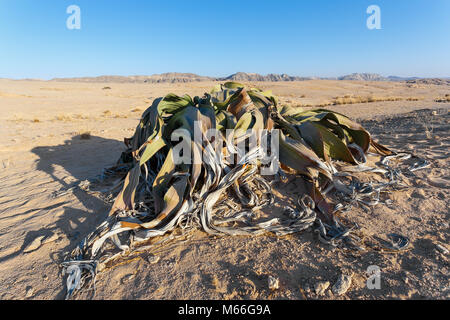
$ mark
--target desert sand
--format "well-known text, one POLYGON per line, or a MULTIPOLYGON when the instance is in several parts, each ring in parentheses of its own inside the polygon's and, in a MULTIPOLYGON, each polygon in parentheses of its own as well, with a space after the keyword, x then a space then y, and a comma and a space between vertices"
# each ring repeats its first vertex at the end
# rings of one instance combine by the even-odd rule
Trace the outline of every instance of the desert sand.
MULTIPOLYGON (((449 152, 450 138, 449 103, 437 103, 436 99, 450 93, 449 85, 411 84, 403 82, 377 82, 314 80, 297 82, 259 82, 251 85, 265 89, 272 89, 282 103, 294 105, 323 105, 337 97, 361 96, 400 97, 396 100, 326 106, 362 123, 378 141, 394 150, 412 152, 430 161, 431 167, 411 173, 408 189, 387 194, 392 205, 378 205, 367 211, 357 207, 344 214, 345 218, 359 224, 364 235, 382 237, 394 231, 411 239, 409 250, 396 254, 370 250, 360 253, 331 248, 319 242, 310 230, 284 237, 270 235, 254 237, 210 237, 199 230, 189 241, 174 241, 156 253, 160 260, 150 264, 147 252, 108 269, 98 275, 95 296, 91 291, 80 293, 75 299, 431 299, 449 299, 450 295, 448 254, 449 244, 450 170, 449 152), (316 293, 315 286, 320 282, 329 282, 332 287, 341 273, 352 274, 351 286, 343 295, 336 295, 329 288, 322 294, 316 293), (372 265, 380 266, 381 289, 367 289, 367 268, 372 265), (268 276, 279 278, 279 290, 269 290, 268 276)), ((107 216, 110 205, 100 198, 73 187, 81 181, 100 175, 103 168, 114 165, 124 148, 123 139, 132 135, 142 113, 153 99, 171 92, 178 94, 201 95, 217 83, 210 81, 172 84, 86 83, 47 81, 24 81, 0 79, 0 266, 0 299, 65 299, 65 282, 59 264, 74 247, 107 216), (83 140, 80 135, 88 132, 91 138, 83 140)), ((277 191, 281 197, 295 189, 295 181, 277 191)))

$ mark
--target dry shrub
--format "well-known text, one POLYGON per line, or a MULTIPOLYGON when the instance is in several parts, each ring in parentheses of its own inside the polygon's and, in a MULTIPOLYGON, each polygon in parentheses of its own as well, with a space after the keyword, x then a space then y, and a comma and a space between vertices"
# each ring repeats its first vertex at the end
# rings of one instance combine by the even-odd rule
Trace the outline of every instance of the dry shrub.
POLYGON ((89 131, 84 131, 79 133, 80 139, 85 140, 87 140, 91 138, 91 132, 89 131))
POLYGON ((88 119, 89 117, 85 115, 77 114, 73 115, 73 118, 76 119, 88 119))
POLYGON ((439 97, 434 100, 435 102, 442 103, 446 103, 450 102, 450 94, 447 94, 443 97, 439 97))
POLYGON ((56 120, 61 121, 71 121, 73 120, 71 116, 69 115, 65 115, 59 114, 61 115, 57 115, 55 118, 56 120))
POLYGON ((378 102, 387 101, 400 101, 404 99, 401 97, 390 96, 382 97, 372 96, 374 95, 368 96, 355 96, 347 94, 341 97, 335 97, 332 104, 337 105, 351 104, 366 103, 378 102))
POLYGON ((114 118, 127 118, 129 117, 125 114, 114 113, 109 110, 105 110, 103 113, 104 118, 105 117, 114 118))
POLYGON ((59 121, 63 121, 67 122, 75 120, 84 120, 89 119, 89 116, 80 114, 71 114, 73 115, 65 114, 60 114, 55 117, 55 120, 59 121))
POLYGON ((333 105, 333 103, 327 100, 326 100, 316 104, 304 104, 300 103, 300 104, 293 105, 294 108, 324 108, 328 106, 333 105))

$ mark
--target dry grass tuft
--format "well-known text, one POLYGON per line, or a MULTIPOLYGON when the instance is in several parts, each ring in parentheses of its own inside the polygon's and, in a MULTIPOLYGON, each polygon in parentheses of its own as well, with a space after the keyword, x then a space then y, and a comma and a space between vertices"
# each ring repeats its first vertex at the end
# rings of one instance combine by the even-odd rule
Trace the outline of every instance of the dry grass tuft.
POLYGON ((80 119, 84 120, 89 118, 88 116, 79 114, 74 114, 73 117, 75 119, 80 119))
POLYGON ((336 105, 352 104, 365 103, 379 102, 388 101, 400 101, 404 99, 401 97, 390 96, 382 97, 372 96, 374 95, 368 96, 364 96, 344 95, 346 96, 339 97, 335 97, 333 100, 333 104, 336 105))
POLYGON ((442 103, 446 103, 450 102, 450 94, 445 94, 445 96, 443 97, 439 97, 434 100, 435 102, 442 103))
POLYGON ((423 97, 409 97, 405 99, 407 100, 405 101, 417 101, 422 100, 425 98, 423 97))
POLYGON ((327 100, 326 100, 316 104, 297 104, 292 107, 299 108, 326 108, 328 106, 333 105, 333 103, 327 100))
POLYGON ((80 139, 85 140, 87 140, 91 138, 91 132, 89 131, 84 131, 79 133, 80 139))
POLYGON ((103 117, 114 118, 128 118, 128 115, 124 114, 114 113, 109 110, 105 110, 103 113, 103 117))
POLYGON ((128 115, 124 114, 120 114, 116 113, 111 116, 114 118, 121 118, 125 119, 128 118, 128 115))
POLYGON ((89 119, 89 116, 81 114, 71 114, 73 115, 65 114, 59 114, 53 119, 59 121, 63 121, 68 122, 76 120, 84 120, 89 119))
MULTIPOLYGON (((382 97, 376 96, 370 95, 372 96, 357 96, 350 94, 345 94, 347 95, 340 96, 333 98, 330 102, 329 100, 325 100, 317 104, 297 104, 293 107, 306 108, 326 108, 327 106, 334 105, 356 104, 363 103, 381 102, 388 101, 404 101, 402 100, 411 101, 416 101, 423 100, 425 97, 407 97, 407 98, 395 96, 386 96, 382 97)), ((286 102, 290 102, 288 99, 286 102)), ((450 95, 448 98, 450 99, 450 95)))
POLYGON ((65 115, 59 114, 61 115, 57 115, 55 118, 55 120, 60 121, 72 121, 72 117, 69 115, 65 115))

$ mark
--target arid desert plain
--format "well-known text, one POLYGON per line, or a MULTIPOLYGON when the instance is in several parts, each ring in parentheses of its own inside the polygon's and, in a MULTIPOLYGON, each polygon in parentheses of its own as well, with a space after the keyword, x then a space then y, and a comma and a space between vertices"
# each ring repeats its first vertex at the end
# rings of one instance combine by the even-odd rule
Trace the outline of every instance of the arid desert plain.
MULTIPOLYGON (((187 241, 174 241, 154 254, 160 258, 149 261, 148 254, 144 253, 105 270, 98 275, 95 296, 90 292, 79 293, 74 299, 401 299, 450 299, 450 289, 448 256, 449 244, 450 133, 449 100, 450 88, 449 84, 316 80, 286 82, 256 82, 251 85, 264 89, 272 89, 282 104, 311 108, 316 106, 338 111, 361 123, 377 141, 396 151, 411 152, 428 160, 432 166, 410 174, 408 188, 384 195, 391 200, 390 205, 380 204, 368 210, 356 206, 344 216, 361 227, 360 233, 368 239, 383 238, 390 233, 397 233, 408 237, 411 242, 408 250, 397 253, 383 252, 376 249, 356 252, 332 248, 318 241, 311 230, 283 237, 268 235, 252 237, 211 237, 200 231, 187 241), (380 267, 380 288, 367 288, 367 268, 373 265, 380 267), (331 289, 342 273, 351 275, 351 285, 345 293, 338 295, 331 289), (271 291, 267 285, 269 276, 279 279, 279 288, 271 291)), ((125 147, 123 139, 132 135, 143 111, 157 98, 168 93, 198 95, 208 92, 217 82, 208 81, 181 83, 99 83, 0 79, 0 256, 0 299, 65 299, 65 281, 59 265, 66 253, 70 251, 107 216, 111 204, 74 186, 80 182, 101 174, 103 168, 114 165, 125 147)), ((295 180, 273 192, 281 199, 295 192, 295 180)))

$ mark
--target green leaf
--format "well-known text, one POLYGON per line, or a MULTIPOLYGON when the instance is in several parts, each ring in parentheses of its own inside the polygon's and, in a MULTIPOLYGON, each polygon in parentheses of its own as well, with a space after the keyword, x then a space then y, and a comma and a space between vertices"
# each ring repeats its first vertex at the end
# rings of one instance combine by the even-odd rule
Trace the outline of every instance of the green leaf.
POLYGON ((336 160, 340 160, 355 164, 357 163, 344 142, 318 122, 305 122, 298 126, 302 136, 305 140, 315 152, 318 155, 325 160, 329 158, 336 160))
POLYGON ((189 106, 193 106, 194 103, 189 95, 185 95, 181 97, 174 94, 170 93, 163 98, 158 105, 157 110, 158 108, 158 114, 163 117, 168 115, 172 115, 189 106))
POLYGON ((242 84, 237 82, 230 81, 225 83, 224 83, 223 87, 229 89, 236 89, 242 88, 246 87, 242 84))
POLYGON ((147 144, 143 153, 140 159, 140 161, 139 165, 141 166, 150 159, 159 151, 164 147, 166 146, 166 144, 164 140, 161 136, 157 135, 151 142, 147 144))
POLYGON ((300 173, 313 178, 313 172, 317 171, 323 174, 330 179, 332 179, 331 173, 328 168, 317 156, 314 152, 301 143, 288 137, 284 136, 284 134, 280 132, 279 155, 279 159, 281 163, 299 172, 300 173))

